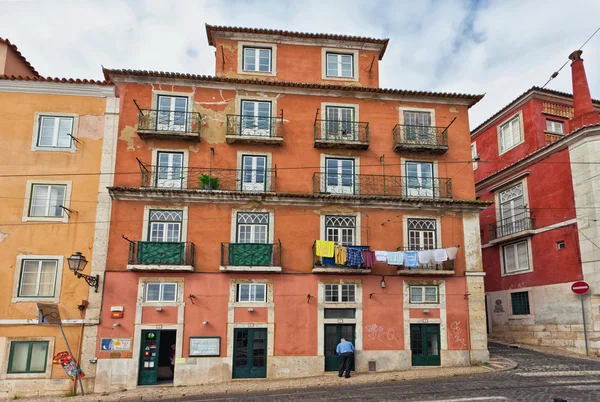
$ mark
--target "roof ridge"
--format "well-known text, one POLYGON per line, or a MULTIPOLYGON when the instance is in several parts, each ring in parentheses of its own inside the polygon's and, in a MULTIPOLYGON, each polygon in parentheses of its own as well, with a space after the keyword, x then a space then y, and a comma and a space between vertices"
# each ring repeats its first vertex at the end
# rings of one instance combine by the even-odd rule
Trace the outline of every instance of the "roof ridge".
POLYGON ((21 53, 16 45, 12 44, 8 38, 4 38, 0 37, 0 42, 6 43, 17 55, 25 65, 29 67, 37 78, 41 75, 39 73, 31 64, 21 53))
POLYGON ((27 81, 49 82, 64 83, 86 84, 99 85, 114 85, 111 81, 106 80, 102 81, 91 79, 68 78, 50 77, 37 76, 37 77, 22 76, 8 75, 0 75, 0 80, 27 81))

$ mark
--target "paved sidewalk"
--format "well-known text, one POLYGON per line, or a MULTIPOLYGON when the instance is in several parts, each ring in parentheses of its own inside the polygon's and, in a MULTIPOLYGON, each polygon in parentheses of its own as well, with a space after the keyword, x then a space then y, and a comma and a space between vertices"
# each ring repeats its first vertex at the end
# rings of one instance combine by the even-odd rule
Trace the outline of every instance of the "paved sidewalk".
POLYGON ((589 360, 593 361, 600 362, 600 356, 596 356, 591 354, 588 356, 581 354, 570 352, 557 348, 550 347, 546 346, 537 346, 525 344, 521 344, 516 342, 508 342, 503 340, 499 340, 494 338, 489 338, 489 342, 508 346, 537 351, 543 353, 557 356, 561 356, 580 359, 585 360, 589 360))

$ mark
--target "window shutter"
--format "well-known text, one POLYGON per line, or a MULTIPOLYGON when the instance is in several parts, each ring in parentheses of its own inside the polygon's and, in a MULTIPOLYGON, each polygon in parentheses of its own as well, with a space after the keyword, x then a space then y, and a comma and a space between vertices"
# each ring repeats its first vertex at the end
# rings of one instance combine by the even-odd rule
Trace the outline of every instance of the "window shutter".
POLYGON ((521 141, 520 124, 520 120, 517 116, 511 123, 511 129, 513 140, 512 138, 512 143, 513 145, 518 143, 521 141))

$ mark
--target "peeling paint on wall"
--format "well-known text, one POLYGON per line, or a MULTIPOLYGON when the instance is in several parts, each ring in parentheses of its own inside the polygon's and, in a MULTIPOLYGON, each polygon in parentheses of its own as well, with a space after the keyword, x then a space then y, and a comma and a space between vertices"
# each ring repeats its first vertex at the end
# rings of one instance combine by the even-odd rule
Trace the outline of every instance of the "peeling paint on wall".
POLYGON ((454 113, 458 114, 459 112, 457 108, 455 107, 450 107, 449 109, 450 113, 454 113))
POLYGON ((324 207, 313 211, 314 213, 318 215, 335 214, 352 214, 357 213, 352 209, 347 207, 333 206, 326 206, 324 207))
POLYGON ((88 138, 96 140, 103 138, 104 132, 104 116, 98 115, 85 115, 79 117, 79 128, 77 136, 80 138, 88 138))
POLYGON ((137 134, 136 136, 135 128, 131 126, 126 126, 121 132, 120 137, 119 135, 119 140, 125 141, 127 144, 127 150, 130 151, 134 151, 136 150, 135 141, 137 134))

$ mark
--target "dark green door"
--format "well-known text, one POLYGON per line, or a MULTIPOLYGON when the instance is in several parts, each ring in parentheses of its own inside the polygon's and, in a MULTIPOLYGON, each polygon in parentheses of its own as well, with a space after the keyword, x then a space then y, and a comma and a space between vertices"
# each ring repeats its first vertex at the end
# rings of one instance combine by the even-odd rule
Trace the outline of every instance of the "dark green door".
MULTIPOLYGON (((325 334, 324 338, 325 344, 324 352, 325 356, 325 371, 339 371, 339 357, 336 352, 336 349, 342 337, 349 341, 355 346, 355 324, 327 324, 325 327, 325 334)), ((354 371, 354 360, 351 365, 351 370, 354 371)))
POLYGON ((140 358, 139 377, 138 381, 139 385, 156 385, 157 383, 159 359, 158 361, 160 338, 160 331, 142 331, 142 338, 140 348, 140 358))
POLYGON ((412 359, 412 366, 440 366, 440 328, 439 324, 411 324, 410 328, 412 359))
POLYGON ((233 374, 233 378, 266 378, 267 342, 267 328, 238 328, 234 329, 233 374))

